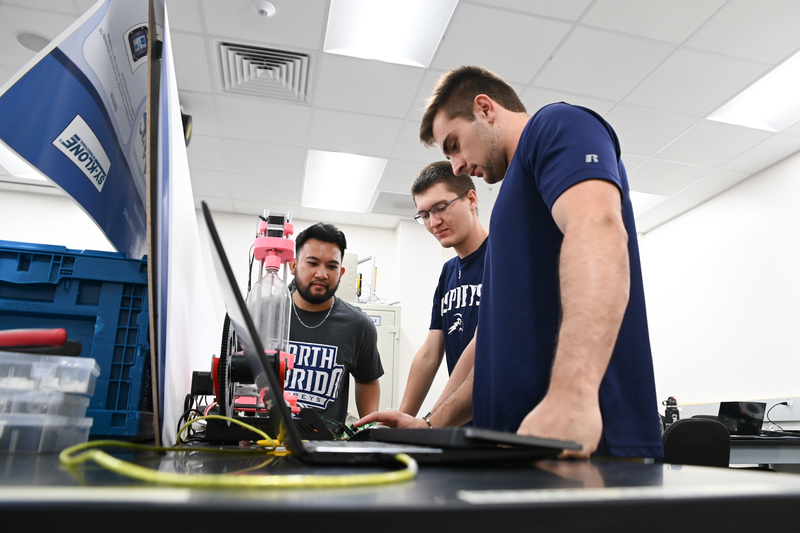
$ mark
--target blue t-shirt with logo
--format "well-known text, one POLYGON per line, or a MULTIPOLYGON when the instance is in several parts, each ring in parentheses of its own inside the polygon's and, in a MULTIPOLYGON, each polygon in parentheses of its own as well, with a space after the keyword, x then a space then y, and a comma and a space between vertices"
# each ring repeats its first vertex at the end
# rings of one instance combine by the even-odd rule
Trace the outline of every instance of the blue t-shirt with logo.
POLYGON ((452 372, 463 351, 472 339, 477 325, 483 275, 484 262, 488 239, 486 239, 477 250, 462 259, 457 256, 447 261, 443 267, 433 301, 430 330, 443 330, 448 374, 452 372))
POLYGON ((588 179, 603 179, 615 184, 621 191, 624 223, 628 234, 631 285, 629 302, 614 351, 599 391, 600 407, 603 419, 603 433, 596 455, 661 457, 663 453, 637 240, 626 172, 620 158, 619 142, 611 126, 597 114, 586 108, 561 103, 547 106, 534 115, 527 123, 505 177, 492 212, 482 294, 475 364, 473 398, 473 422, 475 426, 515 432, 526 415, 540 402, 547 391, 561 317, 559 286, 559 256, 563 235, 553 220, 550 210, 559 196, 571 186, 588 179))

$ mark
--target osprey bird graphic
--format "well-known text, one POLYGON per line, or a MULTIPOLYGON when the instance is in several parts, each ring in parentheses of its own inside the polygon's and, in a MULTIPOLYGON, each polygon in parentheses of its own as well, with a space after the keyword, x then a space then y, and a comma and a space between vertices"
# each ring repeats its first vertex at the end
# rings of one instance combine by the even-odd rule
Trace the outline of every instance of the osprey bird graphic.
POLYGON ((456 319, 455 321, 449 329, 447 334, 450 334, 457 330, 462 332, 463 328, 463 324, 462 317, 461 313, 457 313, 454 315, 456 319))

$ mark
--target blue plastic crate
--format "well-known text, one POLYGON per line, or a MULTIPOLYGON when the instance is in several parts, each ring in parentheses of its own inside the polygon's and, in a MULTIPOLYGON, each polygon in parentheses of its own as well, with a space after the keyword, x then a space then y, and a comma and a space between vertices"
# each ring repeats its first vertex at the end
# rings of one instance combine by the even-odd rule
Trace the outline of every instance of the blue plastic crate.
POLYGON ((95 358, 101 370, 86 416, 94 418, 90 436, 138 439, 151 438, 154 432, 151 382, 147 264, 146 260, 132 260, 119 253, 71 250, 60 246, 31 244, 0 240, 0 330, 23 328, 66 328, 69 339, 80 341, 83 348, 81 356, 95 358))

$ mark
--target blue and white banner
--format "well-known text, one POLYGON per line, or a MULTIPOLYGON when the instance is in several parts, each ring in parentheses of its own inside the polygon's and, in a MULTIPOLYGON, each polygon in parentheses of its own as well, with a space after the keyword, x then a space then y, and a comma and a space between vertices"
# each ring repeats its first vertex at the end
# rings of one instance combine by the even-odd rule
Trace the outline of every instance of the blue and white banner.
POLYGON ((147 42, 148 0, 101 0, 33 59, 0 89, 0 142, 34 167, 72 197, 95 222, 117 249, 131 258, 141 259, 147 252, 146 193, 147 79, 147 42))

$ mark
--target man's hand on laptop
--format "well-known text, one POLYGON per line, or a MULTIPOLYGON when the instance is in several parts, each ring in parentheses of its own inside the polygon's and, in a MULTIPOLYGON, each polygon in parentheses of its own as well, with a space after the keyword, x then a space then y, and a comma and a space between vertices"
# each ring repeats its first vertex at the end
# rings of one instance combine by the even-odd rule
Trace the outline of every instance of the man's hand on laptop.
POLYGON ((382 411, 376 411, 362 418, 353 424, 358 428, 369 423, 376 422, 390 427, 407 428, 429 428, 428 424, 422 419, 413 417, 398 410, 386 410, 382 411))
POLYGON ((596 402, 587 402, 587 405, 570 406, 546 396, 524 419, 516 433, 523 435, 573 441, 582 445, 582 450, 574 451, 569 450, 562 453, 560 458, 588 458, 597 448, 602 432, 602 421, 599 406, 596 402))

